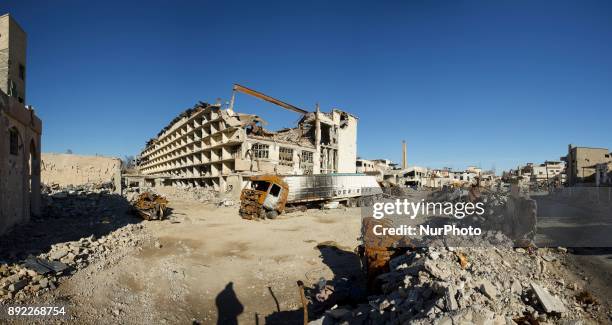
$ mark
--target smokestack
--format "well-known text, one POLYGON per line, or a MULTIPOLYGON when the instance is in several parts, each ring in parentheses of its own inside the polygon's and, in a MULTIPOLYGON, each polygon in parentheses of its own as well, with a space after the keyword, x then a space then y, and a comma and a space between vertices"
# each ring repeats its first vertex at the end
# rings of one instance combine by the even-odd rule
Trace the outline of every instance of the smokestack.
POLYGON ((402 169, 407 169, 407 155, 406 142, 404 139, 402 142, 402 151, 403 149, 402 158, 402 169))

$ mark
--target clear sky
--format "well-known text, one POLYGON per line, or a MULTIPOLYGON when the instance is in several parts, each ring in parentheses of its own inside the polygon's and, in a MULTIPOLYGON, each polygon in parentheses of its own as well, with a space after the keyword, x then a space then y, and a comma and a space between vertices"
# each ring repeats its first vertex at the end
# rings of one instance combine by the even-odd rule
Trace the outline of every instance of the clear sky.
MULTIPOLYGON (((43 151, 123 156, 137 154, 150 139, 176 115, 200 100, 210 102, 231 97, 232 83, 240 83, 311 111, 318 101, 324 111, 337 107, 359 116, 358 155, 364 158, 388 158, 401 162, 401 139, 408 141, 408 162, 422 166, 462 168, 471 164, 501 170, 522 163, 557 159, 566 153, 568 144, 612 148, 612 1, 292 1, 71 1, 1 0, 0 12, 10 12, 28 33, 27 102, 35 107, 44 124, 43 151)), ((293 125, 299 116, 244 95, 238 95, 235 110, 260 115, 274 128, 293 125)))

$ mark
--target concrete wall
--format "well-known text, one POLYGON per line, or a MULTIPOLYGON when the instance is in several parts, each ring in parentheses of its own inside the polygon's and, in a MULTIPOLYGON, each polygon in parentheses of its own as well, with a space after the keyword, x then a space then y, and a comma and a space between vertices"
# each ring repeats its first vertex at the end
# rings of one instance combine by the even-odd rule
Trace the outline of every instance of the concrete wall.
POLYGON ((100 183, 111 182, 115 184, 115 191, 120 193, 121 187, 121 162, 119 158, 96 156, 84 156, 68 154, 42 153, 42 159, 41 170, 42 182, 47 185, 58 184, 61 186, 73 185, 96 184, 100 183))
POLYGON ((342 128, 341 116, 342 112, 335 110, 333 112, 333 118, 335 123, 340 126, 338 130, 338 173, 356 173, 357 146, 357 118, 349 114, 345 114, 345 118, 348 118, 348 123, 342 128))
POLYGON ((30 215, 38 215, 40 211, 40 144, 42 128, 42 122, 36 116, 33 110, 27 109, 14 98, 9 97, 0 90, 0 235, 16 224, 29 221, 30 215), (17 152, 11 152, 10 139, 11 130, 17 133, 17 152))

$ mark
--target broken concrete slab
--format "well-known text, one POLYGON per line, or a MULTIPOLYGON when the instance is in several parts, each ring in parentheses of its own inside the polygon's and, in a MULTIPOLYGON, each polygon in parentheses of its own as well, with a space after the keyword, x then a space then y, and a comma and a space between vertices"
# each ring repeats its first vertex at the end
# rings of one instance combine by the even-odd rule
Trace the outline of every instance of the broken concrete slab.
POLYGON ((536 295, 545 312, 550 313, 563 313, 567 311, 566 307, 561 300, 556 297, 552 295, 544 288, 540 286, 533 282, 529 284, 536 295))
POLYGON ((58 261, 64 257, 69 253, 69 250, 65 247, 60 247, 58 250, 51 252, 49 256, 51 260, 55 260, 58 261))
POLYGON ((30 256, 24 261, 23 266, 36 272, 43 275, 53 272, 57 273, 65 271, 69 266, 61 262, 55 261, 50 261, 30 256))
POLYGON ((489 281, 485 279, 483 279, 480 284, 480 291, 486 296, 490 299, 493 300, 497 295, 497 290, 493 284, 489 281))
POLYGON ((445 291, 444 298, 445 309, 448 311, 453 311, 458 309, 459 307, 457 301, 455 297, 457 290, 452 286, 445 291))

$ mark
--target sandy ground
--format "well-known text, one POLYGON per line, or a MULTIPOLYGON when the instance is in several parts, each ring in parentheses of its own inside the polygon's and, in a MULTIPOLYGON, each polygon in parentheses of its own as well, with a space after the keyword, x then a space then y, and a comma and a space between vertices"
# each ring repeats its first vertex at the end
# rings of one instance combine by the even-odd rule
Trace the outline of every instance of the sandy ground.
MULTIPOLYGON (((125 257, 114 263, 95 262, 62 281, 58 288, 33 299, 32 303, 64 303, 68 305, 71 318, 67 323, 90 324, 191 324, 195 322, 205 324, 300 324, 303 319, 296 281, 301 280, 308 285, 315 283, 322 277, 329 279, 339 276, 354 276, 359 282, 363 280, 358 257, 352 252, 358 244, 360 228, 360 209, 312 210, 279 216, 278 220, 252 221, 240 219, 237 207, 222 207, 191 201, 172 199, 170 206, 173 210, 169 220, 141 222, 149 239, 138 247, 121 248, 130 250, 125 257)), ((610 297, 610 256, 599 252, 578 252, 568 256, 565 266, 574 272, 558 276, 589 290, 609 307, 610 297)))
POLYGON ((237 207, 221 208, 196 202, 175 200, 170 203, 173 210, 171 220, 144 222, 145 230, 152 234, 153 239, 116 264, 103 267, 100 271, 95 263, 66 280, 52 293, 54 301, 68 298, 76 321, 88 323, 98 323, 105 319, 120 323, 139 324, 170 323, 192 323, 194 319, 205 324, 216 323, 231 324, 237 320, 240 324, 284 323, 301 320, 300 302, 296 281, 301 280, 310 285, 322 277, 329 279, 339 275, 360 275, 358 258, 352 252, 357 245, 360 223, 359 209, 311 210, 307 212, 284 215, 273 221, 246 221, 238 216, 237 207), (344 251, 333 248, 317 248, 326 245, 341 247, 344 251))

